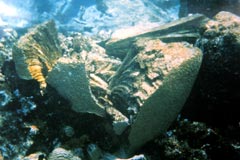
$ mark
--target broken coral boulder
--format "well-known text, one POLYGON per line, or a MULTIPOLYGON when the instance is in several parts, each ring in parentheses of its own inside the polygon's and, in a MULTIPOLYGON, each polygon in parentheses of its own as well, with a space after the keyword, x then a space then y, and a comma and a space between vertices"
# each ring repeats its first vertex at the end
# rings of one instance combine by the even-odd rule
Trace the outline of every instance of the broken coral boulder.
POLYGON ((166 131, 172 122, 177 116, 187 99, 199 70, 201 64, 202 56, 201 50, 185 42, 179 43, 180 42, 166 44, 157 39, 142 38, 137 41, 128 53, 122 65, 116 74, 112 79, 110 83, 111 97, 114 106, 126 116, 130 119, 131 127, 128 138, 130 145, 130 150, 134 151, 150 140, 151 140, 156 136, 166 131))
MULTIPOLYGON (((120 135, 125 131, 130 143, 130 150, 134 151, 159 134, 166 131, 181 109, 188 96, 197 74, 201 63, 201 51, 186 42, 165 44, 157 38, 139 38, 128 50, 128 54, 123 62, 106 54, 104 49, 99 46, 95 43, 87 40, 80 37, 73 39, 75 45, 74 49, 64 48, 66 53, 62 56, 59 47, 56 31, 53 26, 53 22, 49 21, 36 27, 20 39, 14 51, 14 60, 16 64, 18 73, 22 78, 29 79, 34 79, 41 83, 39 84, 45 87, 47 82, 58 91, 58 93, 71 102, 73 110, 77 112, 89 113, 104 117, 108 120, 110 115, 113 130, 116 135, 120 135), (45 39, 47 44, 43 43, 45 39)), ((61 46, 69 46, 64 44, 72 41, 61 42, 61 46)))

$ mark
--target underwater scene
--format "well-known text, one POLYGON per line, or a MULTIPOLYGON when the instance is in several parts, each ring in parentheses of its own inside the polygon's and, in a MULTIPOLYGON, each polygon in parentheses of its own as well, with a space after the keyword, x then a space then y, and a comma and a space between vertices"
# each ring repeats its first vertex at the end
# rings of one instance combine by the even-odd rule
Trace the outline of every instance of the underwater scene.
POLYGON ((240 160, 240 6, 240 0, 23 0, 0 0, 0 160, 222 160, 240 160))

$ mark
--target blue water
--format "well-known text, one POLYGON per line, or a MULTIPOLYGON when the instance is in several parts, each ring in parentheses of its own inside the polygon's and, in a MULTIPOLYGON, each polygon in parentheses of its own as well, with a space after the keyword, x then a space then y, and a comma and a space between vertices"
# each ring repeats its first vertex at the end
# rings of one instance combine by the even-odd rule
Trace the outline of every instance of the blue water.
POLYGON ((16 0, 1 0, 0 3, 0 26, 5 22, 4 24, 10 25, 10 26, 22 28, 32 24, 33 23, 38 23, 45 20, 46 19, 53 19, 57 20, 62 23, 66 23, 73 17, 77 15, 80 8, 80 7, 84 7, 86 8, 90 6, 95 4, 95 0, 26 0, 22 1, 16 0))
POLYGON ((137 25, 146 24, 146 26, 150 26, 154 23, 162 24, 178 18, 179 0, 165 1, 154 0, 150 1, 146 0, 127 0, 123 1, 109 0, 26 0, 22 1, 18 0, 0 0, 0 26, 9 26, 16 29, 27 28, 50 19, 54 19, 60 29, 67 30, 75 30, 82 32, 86 32, 94 34, 101 32, 111 32, 122 27, 128 27, 132 25, 137 25))

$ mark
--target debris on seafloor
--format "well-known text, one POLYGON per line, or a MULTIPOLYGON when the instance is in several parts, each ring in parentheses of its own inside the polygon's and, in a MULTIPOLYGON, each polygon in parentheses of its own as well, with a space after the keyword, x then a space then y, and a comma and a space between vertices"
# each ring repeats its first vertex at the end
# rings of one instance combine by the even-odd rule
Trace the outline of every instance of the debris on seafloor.
POLYGON ((146 38, 148 37, 162 40, 164 42, 179 42, 186 41, 190 43, 195 43, 196 39, 200 37, 199 31, 199 27, 204 24, 209 20, 206 16, 199 14, 195 14, 190 16, 179 19, 152 29, 142 31, 141 33, 137 32, 135 35, 135 30, 134 28, 123 31, 117 31, 113 33, 110 39, 103 44, 105 46, 107 54, 122 59, 126 56, 128 51, 131 46, 135 41, 138 38, 146 38))

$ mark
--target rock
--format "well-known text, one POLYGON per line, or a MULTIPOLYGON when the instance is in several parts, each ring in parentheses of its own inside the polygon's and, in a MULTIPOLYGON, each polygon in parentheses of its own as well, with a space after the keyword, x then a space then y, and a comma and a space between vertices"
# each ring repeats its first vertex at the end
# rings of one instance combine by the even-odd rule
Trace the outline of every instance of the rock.
MULTIPOLYGON (((135 155, 129 158, 122 158, 126 156, 125 153, 121 153, 121 156, 124 156, 120 158, 114 155, 109 153, 105 153, 101 151, 101 150, 98 146, 94 144, 90 144, 89 146, 88 144, 87 150, 88 156, 90 160, 100 160, 98 159, 105 160, 146 160, 146 158, 143 154, 139 155, 135 155)), ((119 152, 123 152, 125 151, 121 151, 119 152)))
POLYGON ((200 14, 196 14, 191 16, 183 18, 180 19, 157 27, 145 30, 141 29, 136 29, 136 27, 134 27, 114 32, 111 37, 111 39, 106 42, 105 47, 108 55, 114 56, 123 59, 126 55, 128 51, 128 50, 137 38, 141 38, 148 37, 153 38, 160 39, 164 42, 176 42, 187 41, 191 43, 195 43, 196 39, 200 37, 198 30, 199 26, 200 26, 210 19, 208 19, 208 18, 203 15, 200 14))
POLYGON ((4 160, 2 155, 1 154, 0 152, 0 160, 4 160))
POLYGON ((0 83, 3 83, 5 81, 5 77, 2 73, 2 70, 0 68, 0 83))
POLYGON ((6 79, 7 79, 5 75, 4 74, 4 65, 6 61, 10 61, 12 58, 12 47, 16 41, 17 35, 16 31, 10 28, 0 26, 0 108, 5 106, 11 102, 12 102, 13 97, 12 96, 11 90, 9 84, 6 79))
POLYGON ((62 132, 63 132, 65 136, 69 137, 73 137, 75 133, 74 128, 70 126, 64 126, 62 130, 62 132))
POLYGON ((112 79, 109 86, 111 91, 110 96, 114 106, 122 113, 129 118, 131 123, 132 123, 129 135, 130 150, 133 151, 137 149, 160 133, 162 133, 166 131, 181 109, 187 98, 197 75, 201 63, 202 55, 200 50, 187 43, 171 43, 167 44, 158 40, 143 38, 138 40, 128 53, 128 54, 122 65, 118 70, 116 74, 112 79))
POLYGON ((87 150, 88 156, 90 160, 97 160, 101 159, 102 155, 102 152, 99 147, 95 144, 89 144, 87 148, 87 150))
POLYGON ((170 159, 174 160, 178 159, 189 159, 187 158, 194 159, 204 160, 215 159, 239 159, 240 157, 239 145, 239 144, 236 140, 238 139, 239 131, 238 126, 233 130, 227 130, 225 129, 220 132, 219 128, 211 127, 205 123, 194 121, 187 119, 183 119, 179 117, 177 121, 170 127, 173 128, 164 134, 158 137, 153 141, 145 146, 144 147, 147 151, 152 153, 144 153, 147 155, 152 155, 148 158, 153 159, 170 159), (152 150, 147 148, 155 148, 152 150), (228 132, 228 134, 224 133, 228 132))
POLYGON ((106 110, 107 114, 111 116, 112 120, 112 126, 114 131, 116 135, 121 135, 130 124, 129 121, 130 120, 119 111, 116 108, 112 107, 106 107, 106 110))
POLYGON ((44 153, 40 152, 36 152, 36 153, 31 154, 23 158, 23 160, 46 160, 46 155, 44 153))
POLYGON ((0 87, 0 108, 5 106, 11 102, 12 100, 12 96, 11 92, 9 92, 5 87, 2 91, 1 84, 0 87))
POLYGON ((66 150, 63 148, 57 148, 53 150, 48 157, 48 160, 80 160, 82 159, 76 156, 70 151, 66 150))
POLYGON ((147 160, 147 158, 143 155, 136 155, 130 158, 124 159, 126 158, 119 158, 113 155, 106 153, 105 155, 104 153, 102 160, 147 160))
POLYGON ((47 73, 51 70, 55 63, 58 58, 62 56, 62 54, 59 45, 59 41, 57 37, 57 32, 54 21, 48 21, 33 28, 26 34, 19 39, 16 45, 13 49, 13 59, 15 63, 16 70, 20 78, 28 80, 33 79, 37 80, 40 84, 40 88, 44 91, 47 85, 45 79, 47 73))
POLYGON ((240 46, 240 17, 237 16, 229 12, 219 12, 212 20, 208 21, 205 26, 202 30, 201 38, 198 39, 196 45, 202 49, 204 56, 202 65, 196 85, 193 90, 192 96, 190 100, 187 104, 184 110, 187 116, 199 121, 205 121, 215 125, 224 126, 231 124, 237 125, 239 121, 239 115, 240 113, 237 106, 240 106, 239 98, 240 93, 239 91, 240 87, 239 83, 240 79, 240 52, 239 54, 240 46))
MULTIPOLYGON (((0 149, 2 155, 4 159, 23 159, 24 155, 25 157, 28 151, 32 146, 34 142, 33 138, 36 136, 34 136, 29 134, 24 126, 23 122, 24 122, 22 114, 17 113, 17 111, 14 112, 0 109, 0 129, 1 131, 0 136, 0 140, 1 144, 0 149)), ((13 107, 9 105, 8 105, 8 107, 13 107)), ((19 109, 17 108, 13 108, 17 110, 19 109)))
MULTIPOLYGON (((3 66, 4 62, 7 61, 11 60, 12 58, 12 47, 16 41, 17 37, 17 35, 16 31, 11 28, 5 27, 0 26, 0 68, 4 67, 3 66)), ((1 69, 0 70, 0 74, 1 73, 1 69)))
POLYGON ((64 57, 59 59, 53 69, 48 73, 47 82, 56 89, 59 93, 61 95, 67 99, 72 103, 72 109, 77 112, 81 112, 92 113, 100 116, 104 116, 105 112, 104 107, 98 104, 96 99, 90 90, 89 79, 87 76, 85 67, 84 63, 76 59, 66 58, 65 59, 64 57))

